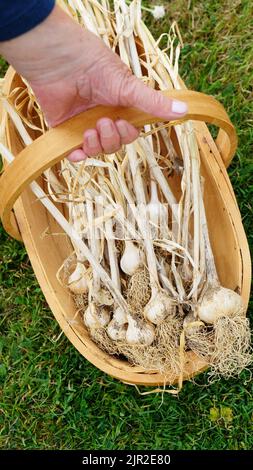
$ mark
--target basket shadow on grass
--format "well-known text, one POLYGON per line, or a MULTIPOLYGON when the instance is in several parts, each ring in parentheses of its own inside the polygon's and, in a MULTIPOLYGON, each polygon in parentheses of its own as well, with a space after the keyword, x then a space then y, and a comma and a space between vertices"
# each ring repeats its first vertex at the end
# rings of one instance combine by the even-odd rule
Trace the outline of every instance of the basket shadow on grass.
MULTIPOLYGON (((39 449, 251 449, 253 442, 252 434, 253 416, 252 385, 249 371, 244 371, 238 379, 222 380, 207 387, 208 379, 207 372, 195 378, 195 383, 186 383, 179 397, 157 394, 141 396, 134 387, 127 386, 105 375, 90 364, 78 353, 61 332, 46 304, 22 245, 11 239, 1 229, 0 264, 1 298, 0 313, 0 448, 39 449)), ((251 249, 253 245, 252 234, 253 166, 250 159, 253 137, 250 98, 252 78, 249 68, 253 55, 250 24, 252 13, 251 1, 235 2, 233 10, 229 5, 229 1, 190 2, 188 11, 183 0, 170 2, 168 14, 163 22, 155 23, 147 13, 146 18, 148 25, 157 36, 166 30, 171 19, 180 20, 180 26, 185 42, 181 62, 182 76, 190 88, 212 94, 224 104, 237 128, 239 136, 239 149, 229 170, 243 219, 251 249)), ((1 58, 0 69, 3 76, 6 66, 1 58)), ((247 314, 252 316, 252 302, 247 314)))

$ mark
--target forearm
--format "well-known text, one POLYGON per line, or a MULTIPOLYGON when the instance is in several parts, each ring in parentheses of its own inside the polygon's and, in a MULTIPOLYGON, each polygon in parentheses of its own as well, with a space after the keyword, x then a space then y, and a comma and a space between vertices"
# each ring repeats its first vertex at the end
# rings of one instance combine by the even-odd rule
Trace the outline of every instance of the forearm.
MULTIPOLYGON (((90 40, 94 41, 94 35, 86 31, 77 24, 65 13, 56 5, 53 10, 45 20, 29 31, 17 37, 7 41, 0 42, 0 52, 5 58, 16 70, 21 75, 31 82, 36 83, 43 84, 43 80, 48 81, 59 80, 59 76, 64 77, 70 67, 73 74, 83 65, 83 58, 84 48, 87 52, 90 40), (75 49, 75 54, 73 54, 73 46, 75 49)), ((86 59, 89 60, 88 53, 86 59)))
MULTIPOLYGON (((81 26, 57 6, 55 6, 43 21, 22 34, 15 36, 8 40, 0 42, 0 52, 15 69, 21 75, 29 82, 49 126, 55 126, 65 121, 73 116, 98 105, 136 107, 146 112, 167 120, 175 120, 187 112, 186 104, 166 98, 163 94, 147 86, 132 74, 130 70, 110 48, 98 37, 81 26)), ((115 122, 105 116, 96 123, 96 128, 87 130, 84 136, 83 149, 77 149, 78 154, 70 156, 76 161, 84 160, 85 155, 95 156, 103 151, 110 154, 118 150, 122 144, 132 143, 138 135, 138 131, 126 121, 122 120, 115 122)), ((20 4, 21 0, 15 0, 10 3, 8 8, 18 4, 21 10, 22 5, 27 8, 26 3, 20 4)), ((38 4, 44 2, 50 4, 51 0, 38 0, 38 4)), ((30 6, 34 4, 36 0, 26 0, 30 6)))

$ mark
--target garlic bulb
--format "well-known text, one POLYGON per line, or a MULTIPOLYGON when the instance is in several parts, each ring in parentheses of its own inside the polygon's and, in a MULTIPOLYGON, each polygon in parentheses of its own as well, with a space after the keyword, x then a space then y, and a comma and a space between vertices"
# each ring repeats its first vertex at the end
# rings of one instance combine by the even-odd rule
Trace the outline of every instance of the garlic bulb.
POLYGON ((158 293, 154 296, 153 296, 144 309, 144 317, 151 322, 155 324, 159 324, 163 322, 167 316, 168 315, 173 312, 173 303, 170 297, 163 293, 158 293))
POLYGON ((88 287, 86 277, 86 269, 84 265, 82 263, 78 262, 74 271, 69 277, 68 280, 68 286, 71 291, 75 294, 83 294, 87 292, 88 287))
POLYGON ((84 314, 84 322, 86 326, 90 329, 96 329, 106 327, 110 321, 111 317, 109 311, 105 308, 103 308, 99 310, 94 303, 93 301, 92 303, 90 303, 86 310, 84 314))
POLYGON ((146 345, 148 346, 152 344, 155 338, 155 330, 154 326, 143 321, 138 321, 140 320, 135 319, 130 315, 127 316, 128 320, 128 326, 126 334, 126 340, 128 344, 133 345, 146 345))
POLYGON ((121 341, 125 340, 128 321, 127 316, 123 310, 119 307, 115 310, 113 317, 107 328, 107 333, 110 338, 114 341, 121 341))
POLYGON ((243 302, 241 296, 229 289, 220 286, 213 288, 209 289, 198 306, 197 305, 196 311, 198 318, 206 323, 210 324, 214 324, 220 317, 224 317, 228 316, 231 317, 242 314, 244 310, 243 302))
POLYGON ((136 271, 143 263, 143 254, 139 248, 131 241, 125 241, 125 249, 120 261, 120 266, 122 271, 126 274, 130 276, 132 276, 136 271))

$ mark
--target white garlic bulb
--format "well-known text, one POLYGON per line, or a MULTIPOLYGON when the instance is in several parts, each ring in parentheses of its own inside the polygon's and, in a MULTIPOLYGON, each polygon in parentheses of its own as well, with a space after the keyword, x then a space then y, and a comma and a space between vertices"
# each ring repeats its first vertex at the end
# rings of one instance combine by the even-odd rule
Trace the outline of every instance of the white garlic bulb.
POLYGON ((75 294, 83 294, 87 292, 88 288, 88 286, 86 276, 86 269, 84 265, 82 263, 78 262, 74 271, 69 277, 68 280, 68 286, 71 291, 75 294))
POLYGON ((136 271, 143 263, 143 254, 141 250, 131 241, 125 241, 125 249, 120 261, 120 266, 122 271, 126 274, 130 276, 132 276, 136 271))
POLYGON ((152 323, 157 324, 155 325, 162 323, 169 314, 172 313, 173 309, 173 302, 170 298, 170 297, 163 293, 158 293, 153 297, 152 297, 144 309, 144 317, 152 323))
POLYGON ((126 340, 128 344, 133 345, 146 345, 148 346, 152 344, 155 338, 155 330, 154 326, 143 321, 140 321, 134 318, 130 315, 128 315, 128 326, 126 334, 126 340))
POLYGON ((115 310, 113 317, 113 318, 110 322, 107 328, 107 333, 110 338, 114 341, 122 341, 126 339, 126 333, 128 321, 127 316, 123 310, 119 307, 115 310))
POLYGON ((94 303, 95 302, 91 302, 87 308, 84 314, 84 322, 86 326, 90 329, 96 329, 100 328, 105 327, 109 324, 111 317, 111 316, 109 312, 106 308, 98 309, 94 303))
POLYGON ((198 318, 208 324, 213 324, 221 317, 225 317, 227 316, 232 317, 239 314, 243 314, 244 310, 244 306, 243 301, 240 295, 230 289, 225 288, 220 286, 221 287, 212 288, 207 291, 200 303, 197 307, 196 311, 198 318))

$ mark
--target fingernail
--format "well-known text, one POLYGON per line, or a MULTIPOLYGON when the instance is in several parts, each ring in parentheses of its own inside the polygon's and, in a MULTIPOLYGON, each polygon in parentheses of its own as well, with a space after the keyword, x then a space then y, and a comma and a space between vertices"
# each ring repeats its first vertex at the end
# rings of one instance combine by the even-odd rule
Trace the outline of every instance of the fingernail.
POLYGON ((112 124, 108 122, 101 125, 101 133, 103 137, 108 138, 112 137, 114 134, 114 128, 112 124))
POLYGON ((171 111, 176 114, 186 114, 188 110, 188 105, 184 102, 176 100, 173 100, 172 103, 171 111))
POLYGON ((87 135, 86 139, 87 143, 90 148, 94 148, 98 146, 98 142, 97 135, 95 134, 89 134, 91 135, 87 135))

